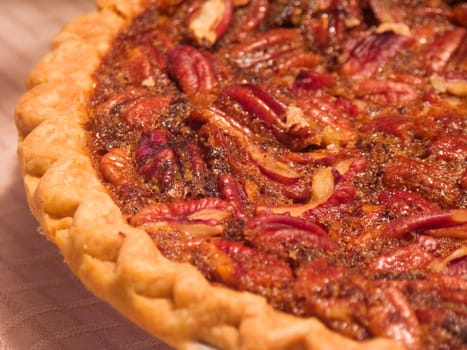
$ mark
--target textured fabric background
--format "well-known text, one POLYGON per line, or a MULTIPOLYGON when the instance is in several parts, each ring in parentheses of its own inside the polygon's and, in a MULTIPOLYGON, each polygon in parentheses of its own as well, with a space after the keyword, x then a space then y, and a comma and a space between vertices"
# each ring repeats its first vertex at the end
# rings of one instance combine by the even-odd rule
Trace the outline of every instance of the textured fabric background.
POLYGON ((25 77, 42 55, 48 51, 50 41, 65 22, 76 16, 92 11, 94 7, 94 0, 0 0, 0 197, 0 350, 63 350, 126 349, 131 350, 154 349, 168 350, 169 348, 128 322, 109 306, 91 295, 70 272, 55 247, 37 233, 37 225, 28 211, 16 161, 16 131, 14 125, 14 105, 24 88, 25 77))

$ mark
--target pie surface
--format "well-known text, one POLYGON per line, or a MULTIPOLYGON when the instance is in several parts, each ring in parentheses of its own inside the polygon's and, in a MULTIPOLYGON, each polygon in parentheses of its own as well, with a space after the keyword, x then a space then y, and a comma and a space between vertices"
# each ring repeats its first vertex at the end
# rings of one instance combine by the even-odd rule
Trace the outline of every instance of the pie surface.
POLYGON ((19 135, 19 154, 29 206, 47 237, 59 247, 67 263, 88 288, 152 334, 181 349, 201 349, 207 346, 220 349, 463 349, 467 342, 467 124, 467 6, 461 2, 425 1, 302 1, 228 0, 158 1, 98 0, 98 11, 69 23, 54 40, 52 53, 43 58, 28 78, 28 90, 17 105, 16 118, 19 135))

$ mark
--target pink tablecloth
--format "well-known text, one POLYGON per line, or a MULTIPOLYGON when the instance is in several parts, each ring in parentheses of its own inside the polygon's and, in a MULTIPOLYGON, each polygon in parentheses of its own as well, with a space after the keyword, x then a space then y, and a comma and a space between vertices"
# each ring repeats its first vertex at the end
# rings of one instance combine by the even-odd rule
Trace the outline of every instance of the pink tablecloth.
POLYGON ((48 49, 50 40, 58 31, 64 22, 76 16, 94 10, 94 0, 1 0, 0 13, 0 155, 1 163, 0 196, 0 349, 11 350, 47 350, 142 349, 170 349, 128 322, 110 307, 90 294, 70 272, 55 247, 37 233, 37 225, 28 211, 16 161, 16 132, 13 120, 14 104, 23 90, 23 83, 27 73, 48 49))

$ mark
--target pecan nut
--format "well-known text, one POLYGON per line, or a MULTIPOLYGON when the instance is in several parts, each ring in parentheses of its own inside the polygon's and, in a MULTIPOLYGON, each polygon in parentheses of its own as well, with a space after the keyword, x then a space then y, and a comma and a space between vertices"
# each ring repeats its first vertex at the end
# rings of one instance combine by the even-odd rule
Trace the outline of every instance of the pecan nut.
POLYGON ((427 199, 433 199, 447 205, 456 201, 461 194, 459 189, 455 183, 447 181, 446 177, 442 169, 439 169, 424 162, 418 160, 405 157, 395 157, 392 162, 385 167, 383 178, 384 184, 390 188, 394 188, 404 186, 413 192, 417 192, 424 195, 427 199))
POLYGON ((198 9, 193 12, 188 20, 188 27, 192 33, 197 42, 202 45, 211 46, 225 33, 232 19, 233 5, 232 0, 207 0, 202 3, 198 9))
POLYGON ((217 85, 217 77, 213 68, 206 55, 192 46, 186 45, 180 45, 169 51, 168 55, 169 65, 169 69, 171 73, 177 81, 185 93, 190 96, 211 92, 217 85))
POLYGON ((316 144, 316 137, 313 128, 313 124, 311 119, 304 115, 302 110, 298 107, 294 106, 287 106, 259 87, 252 84, 242 84, 244 85, 230 86, 224 89, 222 94, 240 105, 243 110, 253 117, 260 119, 268 129, 270 129, 278 140, 292 149, 302 149, 312 144, 316 144))
POLYGON ((180 180, 178 161, 177 157, 170 143, 170 135, 168 131, 164 130, 155 130, 142 136, 136 149, 135 156, 138 173, 144 176, 147 181, 153 181, 162 191, 166 191, 177 197, 181 195, 180 180))
POLYGON ((337 244, 330 238, 325 230, 319 225, 309 220, 294 217, 284 214, 270 214, 266 215, 260 215, 247 222, 245 234, 254 247, 263 251, 277 255, 286 259, 293 258, 299 258, 294 254, 319 248, 327 251, 333 251, 337 250, 337 244))
POLYGON ((230 204, 218 198, 210 197, 206 197, 199 200, 192 200, 176 201, 169 204, 161 203, 150 205, 144 208, 131 218, 131 224, 137 226, 144 225, 147 230, 162 228, 166 224, 189 237, 193 237, 212 236, 221 234, 224 229, 224 221, 231 217, 233 209, 230 204))
POLYGON ((127 154, 123 149, 119 148, 112 149, 101 158, 100 163, 100 167, 105 180, 115 185, 121 185, 128 181, 128 172, 130 168, 131 161, 127 154))
POLYGON ((359 40, 350 51, 349 57, 340 69, 340 73, 346 76, 369 76, 374 73, 390 58, 394 56, 399 52, 409 45, 413 40, 409 37, 396 34, 391 31, 387 31, 379 34, 375 33, 359 40))
POLYGON ((298 31, 294 29, 272 29, 267 32, 261 34, 245 42, 234 47, 231 53, 231 58, 235 64, 244 69, 253 68, 269 67, 285 58, 289 58, 299 51, 303 44, 300 39, 300 35, 298 31))
POLYGON ((455 28, 442 34, 435 39, 430 46, 426 54, 425 58, 427 66, 434 72, 442 71, 446 66, 451 58, 462 43, 465 39, 467 31, 463 28, 455 28))

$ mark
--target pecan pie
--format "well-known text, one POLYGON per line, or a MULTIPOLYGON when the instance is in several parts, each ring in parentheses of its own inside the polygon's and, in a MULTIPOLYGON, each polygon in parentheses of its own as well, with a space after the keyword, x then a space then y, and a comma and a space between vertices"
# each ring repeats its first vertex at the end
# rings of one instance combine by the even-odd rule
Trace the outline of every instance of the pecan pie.
POLYGON ((30 208, 47 237, 56 244, 75 274, 95 293, 148 331, 180 349, 403 349, 466 349, 467 338, 467 6, 463 1, 349 0, 156 0, 98 0, 98 11, 69 23, 53 41, 53 51, 43 58, 28 78, 28 90, 17 104, 16 118, 19 135, 19 155, 30 208))

